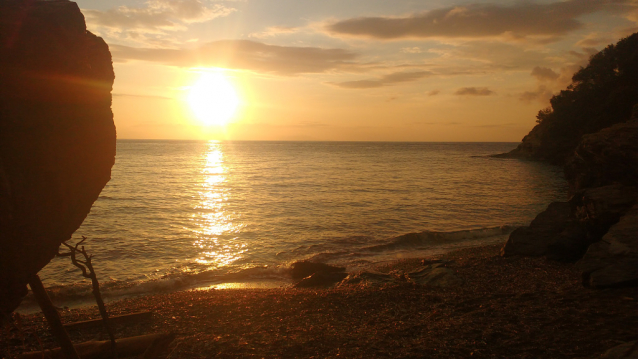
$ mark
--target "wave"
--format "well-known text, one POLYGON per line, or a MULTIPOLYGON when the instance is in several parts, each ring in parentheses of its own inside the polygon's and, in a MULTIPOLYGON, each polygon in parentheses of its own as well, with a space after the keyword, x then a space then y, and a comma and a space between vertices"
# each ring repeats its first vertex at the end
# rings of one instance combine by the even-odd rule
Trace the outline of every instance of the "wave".
POLYGON ((446 232, 426 231, 415 233, 410 233, 393 238, 389 243, 372 246, 363 249, 367 251, 377 252, 401 249, 410 249, 425 246, 429 247, 440 244, 463 241, 473 240, 506 235, 512 232, 515 227, 509 226, 494 227, 446 232))
MULTIPOLYGON (((325 244, 301 246, 291 251, 276 253, 277 264, 271 265, 255 265, 229 270, 219 269, 199 271, 179 271, 167 274, 161 277, 127 281, 117 280, 103 281, 100 286, 103 296, 108 301, 135 296, 154 294, 209 287, 229 283, 254 284, 261 287, 265 283, 274 283, 278 286, 292 284, 289 271, 291 263, 302 260, 343 265, 351 270, 394 259, 439 254, 458 248, 480 245, 491 241, 497 243, 514 230, 514 226, 499 226, 457 231, 425 231, 406 234, 379 241, 367 236, 353 236, 337 238, 325 244)), ((69 285, 53 286, 46 289, 55 303, 77 303, 74 305, 88 305, 93 299, 90 282, 85 281, 69 285)), ((26 297, 24 307, 35 306, 34 298, 26 297)))

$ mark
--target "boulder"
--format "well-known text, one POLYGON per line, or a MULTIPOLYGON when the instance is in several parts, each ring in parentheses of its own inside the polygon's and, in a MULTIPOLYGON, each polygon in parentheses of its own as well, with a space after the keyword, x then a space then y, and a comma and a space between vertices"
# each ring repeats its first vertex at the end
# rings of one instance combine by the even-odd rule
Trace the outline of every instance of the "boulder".
POLYGON ((586 228, 582 222, 573 221, 568 223, 566 227, 557 235, 553 238, 547 247, 547 251, 546 254, 548 259, 564 262, 574 262, 581 258, 586 251, 588 246, 594 242, 587 235, 586 228))
POLYGON ((632 120, 609 127, 596 133, 584 136, 572 156, 568 159, 564 169, 566 177, 573 192, 592 187, 599 187, 616 183, 634 187, 638 182, 638 114, 635 114, 632 120))
POLYGON ((76 3, 64 0, 0 0, 0 321, 16 308, 27 291, 25 283, 55 256, 61 242, 66 241, 81 224, 104 186, 109 181, 111 168, 114 163, 116 134, 111 109, 111 92, 114 76, 109 48, 103 40, 87 31, 83 16, 76 3))
POLYGON ((590 246, 582 259, 577 263, 577 267, 583 271, 583 280, 585 285, 598 288, 638 285, 638 205, 636 205, 622 217, 619 222, 612 226, 599 242, 595 243, 590 246))
POLYGON ((513 231, 501 251, 502 256, 520 255, 527 256, 545 256, 553 260, 572 262, 580 260, 590 245, 600 240, 610 227, 617 222, 623 214, 627 212, 636 201, 637 195, 636 187, 619 184, 605 186, 578 191, 568 202, 555 202, 550 204, 547 209, 536 217, 528 227, 520 227, 513 231))
POLYGON ((608 350, 600 356, 596 357, 602 359, 638 359, 638 341, 633 341, 618 345, 608 350))
POLYGON ((527 227, 520 227, 512 232, 501 251, 502 256, 522 255, 527 256, 537 256, 546 255, 549 245, 553 243, 558 235, 566 229, 570 223, 574 223, 575 219, 572 214, 572 207, 570 203, 566 202, 552 202, 545 211, 540 213, 527 227))
POLYGON ((305 278, 317 273, 345 273, 345 267, 339 267, 326 264, 307 261, 299 261, 291 264, 290 275, 294 281, 298 281, 305 278))
POLYGON ((570 203, 575 207, 575 215, 578 220, 585 225, 588 236, 591 242, 596 242, 606 233, 613 224, 617 223, 621 216, 631 208, 636 201, 638 196, 638 192, 636 186, 628 186, 620 184, 614 184, 593 188, 589 188, 578 192, 570 199, 570 203))
POLYGON ((460 285, 462 282, 451 269, 445 267, 440 263, 422 267, 407 274, 408 278, 417 284, 433 287, 440 287, 442 288, 460 285))

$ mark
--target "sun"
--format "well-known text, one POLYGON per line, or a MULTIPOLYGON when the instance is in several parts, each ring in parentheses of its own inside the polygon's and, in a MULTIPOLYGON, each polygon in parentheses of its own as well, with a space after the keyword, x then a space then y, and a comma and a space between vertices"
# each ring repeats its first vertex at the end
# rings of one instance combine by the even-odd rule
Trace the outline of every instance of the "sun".
POLYGON ((195 115, 200 121, 206 125, 214 125, 223 126, 232 118, 240 102, 236 90, 229 80, 221 73, 204 73, 190 89, 188 97, 188 102, 195 115))

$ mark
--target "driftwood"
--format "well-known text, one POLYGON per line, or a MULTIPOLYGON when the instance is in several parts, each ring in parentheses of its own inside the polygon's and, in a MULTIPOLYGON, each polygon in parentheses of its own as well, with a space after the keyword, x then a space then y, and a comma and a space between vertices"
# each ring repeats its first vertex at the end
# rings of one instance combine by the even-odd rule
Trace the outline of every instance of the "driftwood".
MULTIPOLYGON (((150 354, 157 355, 160 351, 165 349, 175 338, 174 333, 158 333, 128 338, 117 339, 117 353, 118 357, 126 357, 135 356, 143 354, 145 358, 155 358, 151 356, 146 356, 147 352, 152 351, 150 354), (151 350, 151 346, 156 348, 151 350)), ((91 341, 78 344, 74 347, 82 359, 105 359, 111 357, 111 345, 110 341, 91 341)), ((42 351, 30 352, 20 355, 18 359, 40 359, 44 358, 59 359, 65 359, 66 357, 60 348, 42 351)))
POLYGON ((63 242, 63 244, 71 251, 67 254, 58 254, 62 256, 69 255, 73 264, 82 271, 82 275, 86 278, 91 279, 92 285, 92 291, 95 298, 105 327, 109 336, 111 344, 112 357, 115 359, 118 357, 117 352, 114 331, 109 320, 108 314, 100 292, 99 283, 94 269, 92 265, 92 256, 87 253, 83 245, 80 249, 80 246, 87 238, 83 236, 81 241, 80 241, 73 246, 63 242), (84 257, 84 262, 76 257, 78 253, 84 257))
POLYGON ((61 347, 60 352, 64 353, 64 357, 70 359, 78 359, 79 357, 63 325, 59 314, 50 299, 38 275, 36 274, 29 280, 29 285, 46 319, 50 326, 52 332, 58 341, 61 347))
MULTIPOLYGON (((147 311, 145 312, 140 312, 128 314, 117 316, 110 316, 109 320, 112 325, 118 325, 141 321, 145 320, 149 320, 152 316, 152 312, 147 311)), ((91 320, 81 321, 64 324, 64 327, 68 330, 78 330, 82 329, 93 328, 103 324, 103 319, 95 319, 91 320)))

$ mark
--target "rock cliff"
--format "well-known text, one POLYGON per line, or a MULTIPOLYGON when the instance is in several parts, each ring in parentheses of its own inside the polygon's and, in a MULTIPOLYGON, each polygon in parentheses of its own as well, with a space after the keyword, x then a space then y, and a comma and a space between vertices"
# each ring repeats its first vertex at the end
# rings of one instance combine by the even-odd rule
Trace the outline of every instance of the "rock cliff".
POLYGON ((84 18, 76 3, 65 0, 0 0, 0 319, 4 319, 19 303, 25 294, 27 281, 54 257, 61 242, 67 240, 81 224, 101 191, 110 178, 110 170, 114 162, 116 133, 111 110, 111 92, 114 76, 110 52, 104 41, 86 30, 84 18))
POLYGON ((638 224, 636 220, 638 193, 638 32, 593 56, 588 67, 575 74, 573 84, 552 99, 552 109, 541 111, 538 117, 540 122, 514 151, 498 157, 519 157, 563 164, 571 195, 570 201, 553 203, 527 226, 514 230, 502 250, 503 255, 545 256, 559 261, 578 261, 578 267, 582 269, 584 285, 596 287, 638 285, 638 272, 635 260, 638 256, 638 224), (584 110, 592 112, 585 115, 584 110), (570 110, 577 112, 575 116, 570 110))

